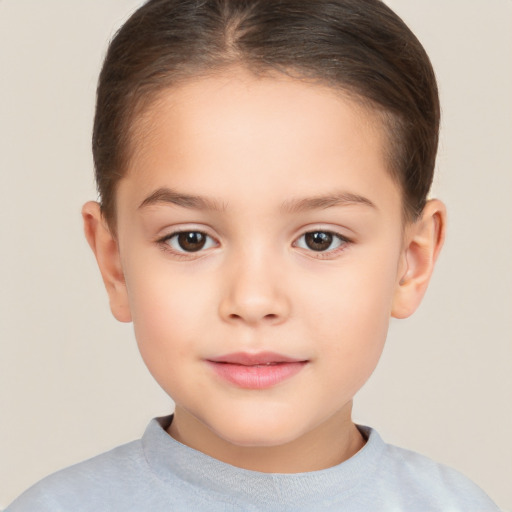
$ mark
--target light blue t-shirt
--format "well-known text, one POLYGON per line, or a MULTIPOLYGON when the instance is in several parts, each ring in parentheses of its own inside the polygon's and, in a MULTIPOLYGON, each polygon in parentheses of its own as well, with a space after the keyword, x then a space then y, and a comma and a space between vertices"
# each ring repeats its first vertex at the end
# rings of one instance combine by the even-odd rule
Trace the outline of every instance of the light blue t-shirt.
POLYGON ((412 452, 386 444, 374 430, 366 427, 358 427, 368 440, 364 447, 347 461, 325 470, 295 474, 273 474, 244 470, 219 461, 180 443, 167 434, 165 430, 172 420, 171 416, 152 420, 142 438, 47 477, 24 493, 7 508, 7 512, 97 512, 108 511, 167 512, 288 511, 399 512, 495 512, 499 510, 478 487, 459 473, 412 452))

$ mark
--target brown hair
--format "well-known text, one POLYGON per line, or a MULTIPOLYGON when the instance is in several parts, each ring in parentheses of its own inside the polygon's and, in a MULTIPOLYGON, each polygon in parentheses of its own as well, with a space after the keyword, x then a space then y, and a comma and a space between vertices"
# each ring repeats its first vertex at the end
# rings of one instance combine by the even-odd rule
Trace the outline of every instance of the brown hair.
POLYGON ((97 184, 103 213, 111 227, 115 227, 115 195, 117 183, 127 168, 135 120, 162 90, 193 77, 214 72, 226 66, 239 64, 256 73, 275 71, 321 82, 351 95, 380 114, 388 133, 389 143, 390 171, 401 186, 406 217, 413 220, 422 212, 432 180, 437 149, 440 111, 436 80, 427 54, 415 36, 398 16, 379 0, 150 0, 135 12, 116 34, 109 47, 99 79, 93 135, 93 152, 97 184))

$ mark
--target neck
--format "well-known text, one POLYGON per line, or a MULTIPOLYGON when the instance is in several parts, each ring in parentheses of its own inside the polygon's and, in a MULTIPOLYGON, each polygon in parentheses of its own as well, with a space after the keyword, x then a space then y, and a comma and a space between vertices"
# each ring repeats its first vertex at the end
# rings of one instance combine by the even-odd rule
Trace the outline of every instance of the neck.
POLYGON ((347 409, 336 414, 320 425, 298 438, 285 444, 273 446, 241 446, 233 444, 219 436, 196 418, 177 405, 173 420, 167 431, 176 440, 221 461, 244 469, 268 473, 300 473, 321 470, 337 465, 351 457, 364 446, 365 440, 351 419, 351 402, 347 409))

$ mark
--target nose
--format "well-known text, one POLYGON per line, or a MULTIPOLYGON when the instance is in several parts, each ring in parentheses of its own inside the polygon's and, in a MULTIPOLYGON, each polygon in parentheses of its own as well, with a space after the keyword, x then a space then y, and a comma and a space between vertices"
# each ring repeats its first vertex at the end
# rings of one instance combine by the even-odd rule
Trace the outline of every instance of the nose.
POLYGON ((223 284, 223 292, 219 306, 219 313, 222 319, 230 323, 246 324, 252 326, 257 326, 261 324, 272 325, 283 323, 290 315, 291 307, 282 267, 275 260, 271 263, 261 255, 253 254, 247 257, 239 256, 235 261, 225 264, 229 268, 224 275, 223 284))

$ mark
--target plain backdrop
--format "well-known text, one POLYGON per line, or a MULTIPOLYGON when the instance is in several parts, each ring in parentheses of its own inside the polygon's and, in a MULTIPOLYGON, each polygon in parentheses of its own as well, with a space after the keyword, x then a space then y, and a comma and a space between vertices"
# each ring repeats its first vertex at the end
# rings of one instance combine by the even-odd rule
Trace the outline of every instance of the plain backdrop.
MULTIPOLYGON (((90 149, 95 83, 106 45, 113 32, 140 1, 128 0, 90 0, 83 2, 64 0, 0 0, 0 508, 46 474, 140 436, 151 417, 170 413, 173 404, 156 385, 140 360, 130 325, 118 324, 111 316, 95 262, 82 235, 80 209, 83 202, 96 198, 90 149)), ((386 441, 418 451, 460 470, 482 487, 503 509, 512 511, 512 199, 512 1, 506 0, 388 0, 414 31, 429 52, 439 79, 443 110, 442 135, 434 194, 446 202, 449 213, 448 238, 429 291, 419 311, 409 320, 392 322, 387 347, 378 369, 355 401, 355 421, 376 427, 386 441)))

